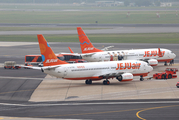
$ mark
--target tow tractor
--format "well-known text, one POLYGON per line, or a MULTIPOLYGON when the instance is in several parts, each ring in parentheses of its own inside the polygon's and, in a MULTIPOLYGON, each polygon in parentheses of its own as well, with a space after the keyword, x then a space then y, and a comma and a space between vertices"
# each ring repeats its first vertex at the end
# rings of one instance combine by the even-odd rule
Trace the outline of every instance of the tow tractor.
POLYGON ((5 61, 4 64, 4 69, 17 69, 21 68, 18 64, 17 66, 15 61, 5 61))
POLYGON ((178 72, 178 69, 176 68, 166 68, 165 72, 159 73, 157 73, 153 74, 153 78, 156 79, 164 79, 165 77, 165 73, 166 75, 166 79, 177 78, 176 72, 178 72))
POLYGON ((179 88, 179 82, 177 82, 176 87, 179 88))

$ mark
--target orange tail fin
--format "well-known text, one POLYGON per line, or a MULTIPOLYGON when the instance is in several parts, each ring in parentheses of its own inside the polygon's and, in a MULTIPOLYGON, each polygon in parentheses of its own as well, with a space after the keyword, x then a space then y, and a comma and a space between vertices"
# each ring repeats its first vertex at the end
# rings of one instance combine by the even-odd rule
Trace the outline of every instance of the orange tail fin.
POLYGON ((80 43, 82 53, 86 53, 99 52, 103 52, 103 51, 94 47, 88 38, 85 33, 82 29, 81 27, 77 27, 77 30, 80 43))
POLYGON ((40 52, 41 50, 42 61, 44 66, 51 66, 63 64, 69 64, 66 62, 62 61, 58 59, 49 45, 43 36, 43 35, 40 34, 38 35, 37 36, 39 44, 40 52))

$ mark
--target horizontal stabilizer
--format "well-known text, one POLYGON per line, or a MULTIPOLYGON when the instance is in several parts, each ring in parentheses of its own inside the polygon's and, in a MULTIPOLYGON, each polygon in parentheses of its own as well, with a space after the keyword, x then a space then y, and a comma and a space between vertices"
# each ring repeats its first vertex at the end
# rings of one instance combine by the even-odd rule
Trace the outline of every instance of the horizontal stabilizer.
POLYGON ((74 53, 70 47, 68 47, 71 53, 74 53))
POLYGON ((107 46, 109 47, 105 47, 102 49, 100 49, 106 51, 110 48, 113 48, 115 46, 107 46))

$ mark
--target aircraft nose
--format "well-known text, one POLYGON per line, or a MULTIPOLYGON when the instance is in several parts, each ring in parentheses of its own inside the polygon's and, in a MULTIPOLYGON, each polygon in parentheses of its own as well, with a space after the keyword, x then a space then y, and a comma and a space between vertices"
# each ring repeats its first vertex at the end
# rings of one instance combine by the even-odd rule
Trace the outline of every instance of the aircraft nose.
POLYGON ((175 56, 177 55, 173 53, 173 58, 177 57, 175 56))
POLYGON ((149 66, 149 71, 152 71, 153 69, 153 67, 149 66))

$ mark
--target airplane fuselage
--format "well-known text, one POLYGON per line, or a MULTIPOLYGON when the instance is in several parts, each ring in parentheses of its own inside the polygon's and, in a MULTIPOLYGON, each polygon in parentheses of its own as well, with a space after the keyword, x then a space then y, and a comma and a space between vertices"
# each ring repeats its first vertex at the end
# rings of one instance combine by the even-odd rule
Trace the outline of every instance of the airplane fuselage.
POLYGON ((171 51, 170 50, 161 48, 160 50, 161 50, 163 57, 159 57, 158 54, 158 48, 153 48, 149 49, 138 49, 126 50, 110 51, 98 52, 94 52, 96 53, 90 56, 83 56, 85 57, 81 56, 85 59, 90 62, 108 61, 112 61, 127 60, 144 60, 155 59, 159 62, 163 62, 166 61, 168 62, 176 57, 176 55, 171 51))
POLYGON ((51 75, 56 77, 61 78, 72 80, 87 80, 85 79, 98 80, 102 79, 104 78, 100 75, 115 74, 112 76, 116 77, 119 73, 132 73, 134 77, 135 76, 139 76, 141 75, 146 76, 149 72, 153 70, 153 68, 147 64, 148 63, 142 61, 130 60, 131 61, 125 60, 127 61, 115 61, 101 62, 85 63, 71 64, 67 64, 61 65, 58 67, 54 69, 48 70, 44 70, 44 72, 51 75))

